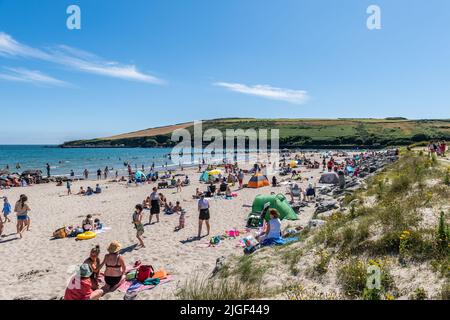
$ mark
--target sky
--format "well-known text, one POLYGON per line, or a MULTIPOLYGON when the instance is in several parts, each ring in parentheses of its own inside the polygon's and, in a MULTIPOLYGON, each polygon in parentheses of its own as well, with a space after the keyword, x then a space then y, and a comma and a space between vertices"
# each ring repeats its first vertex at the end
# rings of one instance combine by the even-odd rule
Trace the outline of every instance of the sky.
POLYGON ((300 118, 386 117, 401 116, 412 119, 450 118, 450 0, 345 0, 113 0, 0 0, 0 144, 54 144, 75 139, 101 137, 148 128, 196 120, 229 117, 300 118), (367 25, 369 5, 377 5, 381 11, 381 29, 369 30, 367 25), (81 29, 70 30, 67 26, 69 5, 80 7, 81 29))

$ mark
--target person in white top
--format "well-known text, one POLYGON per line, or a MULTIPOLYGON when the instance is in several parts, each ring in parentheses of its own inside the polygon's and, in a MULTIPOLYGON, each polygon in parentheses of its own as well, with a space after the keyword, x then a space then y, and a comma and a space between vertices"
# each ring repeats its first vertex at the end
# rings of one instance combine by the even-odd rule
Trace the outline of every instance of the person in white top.
POLYGON ((200 198, 198 202, 199 219, 198 232, 198 238, 200 238, 202 229, 203 222, 205 222, 207 229, 207 235, 209 235, 210 231, 210 221, 209 223, 210 218, 210 214, 209 210, 210 206, 208 200, 206 200, 204 194, 201 194, 200 198))
POLYGON ((269 213, 270 215, 270 219, 268 223, 267 222, 265 231, 260 234, 257 238, 257 240, 261 242, 262 241, 266 239, 276 238, 280 238, 281 236, 281 222, 279 218, 279 214, 277 210, 275 209, 270 209, 269 213))

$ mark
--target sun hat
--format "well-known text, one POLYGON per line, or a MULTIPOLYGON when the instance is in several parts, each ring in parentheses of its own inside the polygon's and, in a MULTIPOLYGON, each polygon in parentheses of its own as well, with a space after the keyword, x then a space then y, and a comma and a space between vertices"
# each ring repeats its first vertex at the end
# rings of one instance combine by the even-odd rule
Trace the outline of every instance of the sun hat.
POLYGON ((82 278, 88 278, 92 275, 92 271, 91 268, 89 264, 82 264, 80 267, 79 271, 81 279, 82 278))
POLYGON ((119 252, 121 248, 121 244, 117 241, 113 241, 113 243, 112 241, 108 247, 107 251, 112 254, 117 253, 119 252))

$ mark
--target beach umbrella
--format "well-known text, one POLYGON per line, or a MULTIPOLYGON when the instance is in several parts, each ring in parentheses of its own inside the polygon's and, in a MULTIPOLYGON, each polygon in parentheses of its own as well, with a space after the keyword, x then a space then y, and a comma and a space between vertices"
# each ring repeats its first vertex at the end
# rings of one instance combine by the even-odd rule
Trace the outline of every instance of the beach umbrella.
POLYGON ((222 173, 223 172, 219 169, 214 169, 216 170, 212 170, 208 172, 210 176, 211 175, 218 175, 222 173))
POLYGON ((267 177, 259 173, 253 175, 250 179, 247 186, 250 188, 258 188, 270 185, 268 180, 267 177))

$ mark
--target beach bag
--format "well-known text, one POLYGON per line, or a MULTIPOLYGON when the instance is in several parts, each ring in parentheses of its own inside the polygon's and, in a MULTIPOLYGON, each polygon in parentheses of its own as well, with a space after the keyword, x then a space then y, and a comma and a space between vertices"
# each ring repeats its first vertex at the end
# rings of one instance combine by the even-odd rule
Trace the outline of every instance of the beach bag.
POLYGON ((126 281, 131 281, 136 279, 137 274, 137 270, 132 270, 126 274, 126 281))
POLYGON ((155 272, 154 273, 154 268, 150 265, 141 265, 138 270, 137 275, 137 280, 140 282, 144 282, 146 279, 151 278, 152 278, 155 272))
POLYGON ((257 249, 258 245, 258 241, 252 236, 249 236, 245 238, 244 237, 243 242, 245 246, 244 251, 244 253, 249 254, 253 253, 257 249))
POLYGON ((263 220, 260 215, 250 215, 247 221, 247 227, 250 228, 258 228, 262 226, 263 224, 263 220))
POLYGON ((66 230, 66 229, 67 228, 63 227, 59 229, 54 232, 53 235, 54 238, 60 239, 64 238, 68 236, 66 230))
POLYGON ((210 239, 210 244, 213 245, 218 245, 221 241, 221 240, 220 236, 215 236, 210 239))

